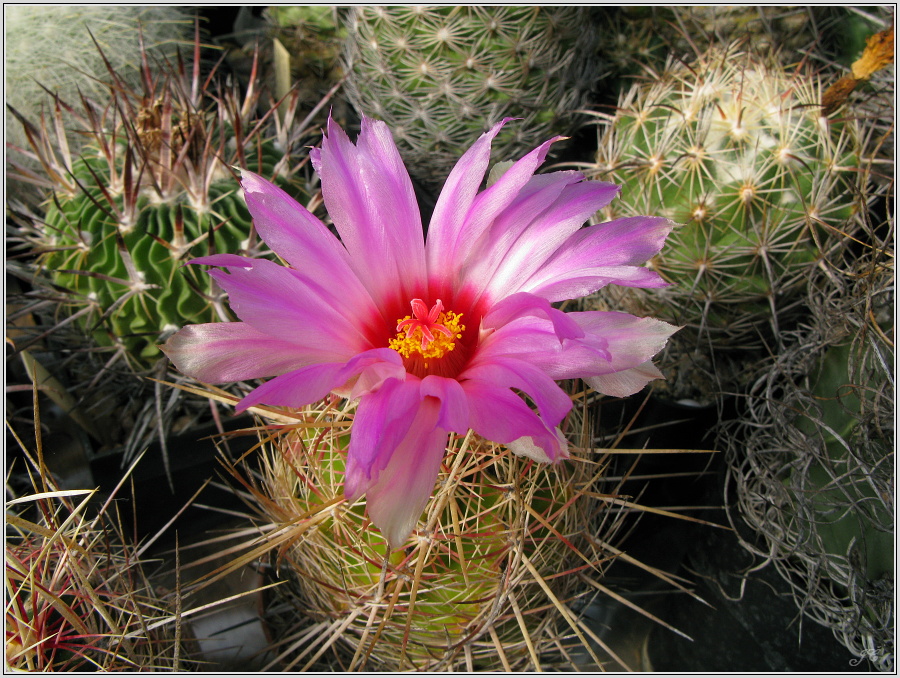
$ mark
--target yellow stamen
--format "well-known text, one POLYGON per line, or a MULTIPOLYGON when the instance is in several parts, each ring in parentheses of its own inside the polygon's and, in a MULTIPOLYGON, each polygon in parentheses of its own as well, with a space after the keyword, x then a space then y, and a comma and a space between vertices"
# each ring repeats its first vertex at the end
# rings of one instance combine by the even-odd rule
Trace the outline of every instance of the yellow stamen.
POLYGON ((441 312, 433 322, 407 316, 397 322, 399 330, 395 338, 390 340, 389 346, 406 358, 418 353, 424 360, 424 366, 428 368, 428 361, 442 357, 456 348, 457 340, 462 338, 462 334, 466 326, 460 323, 463 314, 450 311, 441 312))

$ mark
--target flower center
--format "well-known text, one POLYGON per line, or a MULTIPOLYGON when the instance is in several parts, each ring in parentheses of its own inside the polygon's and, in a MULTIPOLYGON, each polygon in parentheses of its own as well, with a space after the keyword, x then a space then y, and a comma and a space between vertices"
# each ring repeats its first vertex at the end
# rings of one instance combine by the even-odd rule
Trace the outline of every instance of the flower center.
POLYGON ((389 347, 395 350, 405 358, 409 358, 414 354, 418 354, 424 361, 424 367, 428 368, 428 361, 444 357, 448 353, 454 350, 466 327, 460 323, 462 315, 451 311, 444 311, 442 301, 438 300, 430 310, 421 299, 413 299, 411 303, 413 314, 398 320, 396 337, 389 342, 389 347))

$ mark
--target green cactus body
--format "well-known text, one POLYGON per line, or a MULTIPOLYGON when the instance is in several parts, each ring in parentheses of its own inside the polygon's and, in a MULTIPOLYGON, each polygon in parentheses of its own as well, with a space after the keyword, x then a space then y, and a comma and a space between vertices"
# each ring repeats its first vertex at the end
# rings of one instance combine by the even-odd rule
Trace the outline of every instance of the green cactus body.
POLYGON ((574 7, 446 6, 438 7, 354 7, 347 20, 348 34, 345 51, 348 75, 347 96, 359 111, 387 122, 413 175, 432 186, 444 178, 474 137, 506 116, 521 118, 512 135, 497 140, 496 157, 502 161, 526 151, 556 133, 564 132, 574 123, 573 111, 583 106, 589 90, 600 75, 595 54, 600 35, 589 28, 589 10, 574 7))
MULTIPOLYGON (((212 182, 202 204, 196 204, 186 190, 175 190, 162 199, 154 190, 143 190, 137 198, 136 207, 124 221, 116 216, 102 193, 112 185, 107 160, 98 157, 77 159, 73 173, 82 188, 73 195, 58 194, 48 207, 45 222, 50 239, 40 263, 55 284, 75 293, 72 304, 83 307, 85 299, 97 310, 83 317, 83 326, 91 330, 99 345, 110 346, 121 342, 128 354, 144 365, 161 355, 156 345, 162 335, 188 323, 211 322, 218 319, 210 277, 193 267, 183 265, 191 259, 213 253, 232 253, 246 248, 252 221, 239 190, 238 181, 222 166, 219 179, 212 182), (96 177, 102 177, 103 189, 97 186, 96 177)), ((270 141, 248 169, 270 176, 280 156, 270 141)), ((123 194, 113 198, 120 215, 128 215, 123 194)))
MULTIPOLYGON (((809 405, 795 423, 798 430, 813 439, 823 430, 823 455, 785 481, 791 490, 802 495, 795 498, 795 503, 810 506, 811 532, 818 534, 825 553, 840 557, 847 555, 852 543, 863 555, 859 567, 869 581, 874 581, 893 572, 893 534, 876 527, 894 524, 889 505, 876 489, 878 484, 867 474, 863 472, 854 456, 860 452, 847 449, 862 428, 862 435, 867 435, 869 423, 862 421, 871 405, 862 408, 859 393, 879 393, 879 383, 874 379, 868 384, 856 386, 852 384, 848 368, 853 358, 850 344, 829 347, 821 357, 817 372, 812 375, 814 402, 821 410, 816 414, 809 405)), ((881 450, 880 461, 887 461, 892 453, 888 440, 871 439, 871 446, 881 450)), ((888 475, 882 470, 871 475, 888 475)))
POLYGON ((776 334, 781 313, 803 287, 809 268, 838 249, 857 206, 852 189, 854 173, 859 164, 855 127, 851 122, 836 122, 819 116, 819 84, 810 74, 788 72, 770 60, 733 50, 713 49, 689 66, 672 62, 656 81, 633 86, 623 97, 600 141, 594 177, 622 184, 621 197, 604 210, 603 219, 648 214, 668 217, 678 223, 662 252, 650 263, 673 286, 647 294, 628 290, 626 303, 634 310, 653 313, 695 329, 705 339, 708 335, 718 348, 748 348, 768 326, 776 334))
POLYGON ((886 17, 890 24, 890 10, 886 7, 857 8, 844 6, 716 5, 697 6, 676 5, 672 6, 634 6, 621 8, 621 14, 631 19, 635 29, 644 30, 650 28, 658 39, 666 42, 677 56, 705 51, 716 44, 723 45, 737 40, 761 53, 777 49, 788 62, 805 56, 826 62, 836 61, 848 68, 865 45, 865 38, 877 29, 886 17))
POLYGON ((101 347, 114 347, 116 359, 124 357, 138 371, 147 370, 162 355, 156 346, 168 334, 184 325, 229 318, 218 291, 207 275, 186 263, 201 256, 228 253, 257 253, 261 247, 239 188, 237 167, 261 174, 306 203, 314 190, 312 182, 305 182, 307 164, 299 158, 308 132, 292 125, 301 101, 297 92, 269 108, 259 106, 266 92, 256 66, 247 85, 225 84, 215 70, 202 76, 202 47, 196 27, 192 67, 185 67, 184 59, 150 66, 150 58, 142 58, 140 90, 129 89, 125 80, 110 67, 109 98, 98 102, 82 96, 79 108, 55 96, 51 112, 33 123, 12 107, 9 112, 23 125, 45 176, 39 177, 23 169, 13 156, 10 174, 47 188, 44 218, 33 217, 27 238, 37 257, 35 285, 54 285, 62 306, 101 347), (74 154, 66 139, 67 129, 86 140, 74 154))
POLYGON ((809 314, 798 328, 786 333, 783 349, 759 362, 756 378, 737 402, 737 417, 722 424, 717 446, 726 452, 734 485, 734 501, 727 501, 732 522, 743 521, 750 530, 740 530, 743 547, 774 566, 790 586, 799 609, 809 618, 828 627, 855 656, 866 656, 878 671, 894 670, 895 459, 894 334, 895 295, 893 238, 874 220, 857 237, 857 243, 875 243, 872 248, 848 250, 842 266, 830 266, 810 279, 807 302, 809 314))
MULTIPOLYGON (((342 502, 346 452, 345 417, 354 413, 352 402, 330 411, 335 428, 311 424, 318 414, 312 407, 306 408, 310 421, 282 437, 276 446, 264 453, 261 491, 266 494, 265 515, 278 526, 292 526, 298 533, 281 552, 281 572, 287 574, 290 583, 276 594, 301 611, 304 620, 341 624, 338 647, 356 658, 368 657, 370 670, 444 670, 469 666, 473 670, 523 669, 533 660, 527 645, 531 644, 539 653, 553 651, 553 609, 537 579, 542 578, 561 600, 572 580, 554 577, 574 560, 570 540, 583 527, 591 501, 580 489, 588 479, 579 463, 547 467, 513 455, 508 449, 477 438, 453 438, 433 498, 420 520, 416 536, 388 555, 383 534, 366 518, 364 502, 342 502), (495 644, 503 647, 506 655, 500 660, 495 644), (514 612, 509 599, 515 599, 519 612, 514 612)), ((288 638, 296 630, 277 632, 288 638)))

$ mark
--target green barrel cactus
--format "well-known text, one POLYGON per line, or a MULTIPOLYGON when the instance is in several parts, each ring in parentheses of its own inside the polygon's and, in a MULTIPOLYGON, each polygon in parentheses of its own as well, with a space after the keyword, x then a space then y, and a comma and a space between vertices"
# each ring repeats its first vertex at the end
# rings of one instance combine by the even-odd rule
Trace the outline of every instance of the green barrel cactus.
MULTIPOLYGON (((327 666, 344 670, 495 671, 541 670, 565 664, 557 650, 579 643, 552 600, 571 600, 577 576, 559 577, 569 566, 598 577, 610 555, 594 553, 582 537, 597 506, 592 499, 590 479, 596 468, 584 457, 551 468, 514 455, 508 448, 472 436, 451 438, 433 498, 404 548, 388 552, 384 537, 366 516, 364 500, 351 505, 343 499, 344 468, 354 402, 334 400, 277 415, 271 423, 287 423, 272 445, 264 447, 255 495, 259 512, 270 530, 251 551, 256 553, 267 544, 280 576, 288 580, 273 591, 269 622, 280 641, 276 649, 284 670, 315 670, 317 657, 327 666), (303 629, 311 623, 323 630, 312 637, 303 629)), ((264 436, 272 441, 272 427, 264 436)))
MULTIPOLYGON (((131 92, 113 70, 110 101, 99 103, 83 98, 81 112, 57 97, 53 114, 36 125, 20 116, 46 175, 37 182, 47 190, 46 214, 35 226, 38 272, 66 296, 63 307, 99 345, 120 350, 137 370, 146 369, 161 355, 156 344, 184 324, 215 321, 226 313, 209 278, 184 262, 213 253, 245 251, 256 246, 250 217, 239 191, 236 167, 246 168, 271 178, 302 200, 311 187, 292 177, 297 160, 291 150, 300 146, 273 111, 261 117, 257 112, 261 91, 256 75, 245 91, 216 84, 216 74, 201 80, 198 41, 193 72, 185 75, 183 66, 167 64, 154 71, 144 60, 142 90, 131 92), (74 126, 89 142, 79 156, 74 157, 59 130, 74 126)), ((294 116, 298 98, 283 104, 288 116, 294 116)))
POLYGON ((603 130, 592 176, 622 185, 621 197, 602 212, 603 220, 645 214, 663 215, 678 223, 662 252, 650 263, 672 286, 650 293, 625 289, 621 301, 631 312, 659 316, 685 326, 679 341, 719 350, 744 350, 775 343, 796 305, 812 270, 842 249, 861 207, 854 187, 860 162, 857 121, 823 117, 818 105, 822 88, 817 76, 802 70, 785 70, 776 61, 732 47, 712 49, 689 65, 673 59, 656 79, 635 85, 620 98, 618 109, 603 130))
POLYGON ((585 105, 589 91, 601 75, 596 54, 602 36, 590 27, 591 14, 587 8, 571 7, 465 6, 409 7, 358 7, 351 10, 346 20, 348 34, 345 50, 348 99, 359 111, 388 122, 409 169, 417 179, 433 186, 444 178, 473 138, 504 117, 522 118, 515 134, 497 141, 496 158, 505 161, 558 133, 565 133, 576 122, 574 112, 585 105))

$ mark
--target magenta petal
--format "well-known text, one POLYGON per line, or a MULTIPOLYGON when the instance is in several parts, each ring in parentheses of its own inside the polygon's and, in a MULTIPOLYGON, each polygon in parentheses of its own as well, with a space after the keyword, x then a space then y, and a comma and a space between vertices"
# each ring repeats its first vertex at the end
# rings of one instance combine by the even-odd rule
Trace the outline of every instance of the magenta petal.
POLYGON ((460 226, 456 220, 451 232, 441 214, 437 214, 437 207, 431 223, 426 248, 429 273, 436 276, 439 283, 450 283, 465 268, 470 257, 479 251, 482 241, 494 221, 502 211, 514 202, 536 170, 544 160, 551 144, 562 137, 556 137, 549 140, 513 164, 495 183, 475 197, 468 209, 465 221, 460 226))
POLYGON ((521 398, 508 389, 484 381, 471 379, 462 383, 469 401, 470 427, 484 438, 503 444, 507 444, 523 437, 530 437, 534 444, 543 450, 551 461, 555 461, 565 456, 565 452, 561 447, 555 429, 548 427, 526 404, 521 398))
MULTIPOLYGON (((349 255, 345 248, 323 223, 281 189, 252 172, 241 170, 241 182, 248 208, 253 218, 255 227, 264 241, 296 270, 312 280, 340 280, 340 294, 333 300, 347 307, 373 314, 375 308, 370 296, 351 268, 349 255)), ((230 264, 203 261, 211 265, 226 266, 230 264)))
POLYGON ((240 381, 281 374, 306 364, 339 359, 343 356, 332 347, 325 350, 316 350, 262 333, 245 323, 212 323, 187 326, 171 336, 161 348, 180 371, 203 382, 214 383, 240 381))
POLYGON ((322 399, 339 384, 338 376, 345 365, 341 363, 321 363, 309 365, 269 380, 249 393, 236 406, 236 412, 241 412, 260 403, 274 406, 297 407, 322 399))
POLYGON ((438 426, 445 430, 464 434, 468 429, 469 414, 468 409, 468 403, 465 392, 459 382, 455 379, 450 379, 434 375, 428 375, 421 381, 420 392, 423 398, 431 396, 440 400, 440 409, 438 421, 438 426))
POLYGON ((661 249, 675 223, 667 219, 655 217, 632 217, 594 225, 577 231, 523 284, 522 289, 554 301, 575 298, 593 293, 608 283, 636 287, 661 287, 667 284, 656 272, 641 266, 661 249))
POLYGON ((551 321, 559 339, 575 338, 583 336, 584 332, 567 314, 552 307, 547 300, 528 293, 521 292, 506 297, 491 308, 482 320, 482 329, 496 329, 522 317, 529 316, 545 317, 551 321))
POLYGON ((233 254, 223 253, 221 254, 215 254, 202 257, 198 257, 187 262, 192 265, 203 265, 220 267, 252 269, 257 259, 233 254))
MULTIPOLYGON (((362 332, 364 328, 361 318, 368 318, 360 308, 360 315, 343 313, 325 295, 331 296, 332 292, 324 290, 318 282, 305 279, 300 273, 267 260, 241 258, 240 266, 228 264, 228 274, 218 269, 208 272, 229 295, 229 305, 242 320, 264 333, 316 350, 324 351, 329 349, 348 358, 373 346, 362 332)), ((203 259, 217 262, 227 254, 203 259)))
POLYGON ((402 442, 394 451, 386 467, 381 471, 376 482, 366 490, 367 510, 372 520, 385 536, 392 550, 401 547, 414 528, 432 494, 446 448, 447 432, 438 426, 439 406, 434 398, 425 398, 420 405, 408 433, 402 442))
POLYGON ((560 341, 550 321, 537 317, 522 317, 500 328, 485 338, 480 347, 475 365, 514 358, 525 362, 545 373, 553 380, 576 378, 589 379, 634 370, 618 377, 611 377, 589 382, 593 385, 607 384, 605 393, 619 396, 627 389, 634 388, 629 394, 641 389, 648 381, 659 377, 658 371, 647 362, 664 348, 668 338, 679 328, 652 318, 639 318, 622 312, 584 312, 565 314, 583 330, 583 336, 560 341))
POLYGON ((552 426, 558 424, 572 408, 572 400, 543 370, 527 362, 510 357, 496 357, 489 360, 477 362, 460 375, 461 380, 474 379, 504 387, 517 389, 527 394, 534 401, 543 420, 552 426))
POLYGON ((419 210, 410 180, 384 122, 364 119, 357 146, 353 144, 343 130, 329 117, 327 132, 320 149, 312 149, 310 157, 321 179, 323 197, 329 213, 351 258, 352 266, 379 306, 399 295, 411 299, 417 294, 426 280, 423 232, 419 210))
POLYGON ((466 274, 486 289, 490 299, 498 299, 518 291, 527 291, 523 285, 531 275, 540 270, 546 261, 600 208, 610 202, 620 188, 613 184, 583 180, 583 176, 574 172, 557 172, 535 177, 529 182, 554 180, 540 195, 553 200, 538 205, 525 189, 495 220, 486 243, 478 248, 478 255, 472 257, 466 274), (557 189, 555 194, 548 189, 557 189))
POLYGON ((350 380, 358 379, 365 382, 372 389, 377 389, 387 378, 402 380, 406 374, 399 355, 390 349, 372 349, 356 356, 345 363, 324 363, 306 366, 275 378, 256 388, 238 403, 236 410, 241 411, 261 403, 275 406, 298 407, 321 399, 331 392, 344 385, 350 380))
POLYGON ((419 390, 421 381, 417 379, 410 379, 406 381, 388 380, 377 391, 361 396, 354 419, 345 478, 345 493, 351 502, 359 497, 377 478, 380 471, 386 467, 394 451, 406 435, 422 400, 419 390))
POLYGON ((618 312, 587 312, 569 314, 585 331, 584 337, 570 341, 555 355, 545 351, 524 352, 517 357, 532 363, 545 371, 553 379, 579 378, 588 379, 638 368, 638 372, 623 376, 618 382, 613 379, 607 380, 617 395, 623 395, 623 389, 631 388, 630 384, 641 384, 625 395, 636 392, 650 379, 659 377, 657 372, 651 377, 646 363, 664 347, 668 339, 678 328, 667 323, 651 318, 641 318, 618 312), (601 354, 608 356, 604 361, 596 358, 601 354))
POLYGON ((443 253, 451 251, 456 245, 458 236, 474 201, 488 167, 492 140, 511 118, 506 118, 481 135, 477 141, 463 155, 452 170, 445 183, 437 200, 427 234, 426 251, 429 270, 433 272, 442 270, 443 253))

